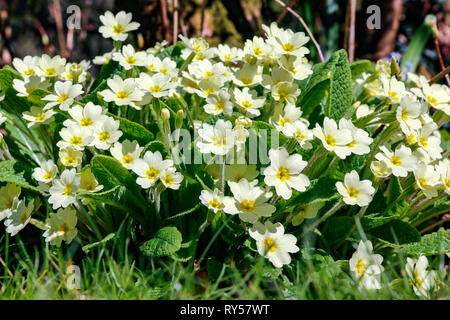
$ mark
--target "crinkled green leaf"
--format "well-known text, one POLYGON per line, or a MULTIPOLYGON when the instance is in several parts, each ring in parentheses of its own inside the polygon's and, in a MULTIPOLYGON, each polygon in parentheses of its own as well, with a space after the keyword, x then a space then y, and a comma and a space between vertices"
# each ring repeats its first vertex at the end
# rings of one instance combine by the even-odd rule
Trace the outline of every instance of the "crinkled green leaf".
POLYGON ((143 253, 147 256, 154 257, 170 256, 176 252, 181 248, 182 240, 182 236, 176 227, 170 226, 158 230, 153 238, 144 243, 140 248, 143 253))
POLYGON ((108 115, 112 117, 116 120, 120 120, 120 129, 123 133, 122 140, 127 139, 132 141, 135 140, 142 146, 147 144, 154 139, 154 135, 144 127, 137 123, 121 117, 116 116, 112 114, 108 113, 108 115))
POLYGON ((436 232, 429 234, 425 235, 421 238, 419 242, 414 243, 398 247, 398 246, 395 247, 405 256, 417 256, 421 254, 424 255, 436 255, 450 252, 450 229, 446 230, 442 228, 436 232))
POLYGON ((294 190, 291 198, 287 201, 286 206, 298 205, 299 204, 310 203, 318 201, 327 201, 335 198, 338 196, 335 185, 338 180, 330 178, 324 177, 311 181, 311 185, 307 188, 305 192, 299 192, 294 190))
POLYGON ((25 166, 23 163, 19 162, 11 161, 8 160, 4 161, 0 161, 0 182, 9 182, 14 183, 24 188, 43 194, 43 191, 39 189, 33 180, 32 175, 33 170, 29 167, 25 166))

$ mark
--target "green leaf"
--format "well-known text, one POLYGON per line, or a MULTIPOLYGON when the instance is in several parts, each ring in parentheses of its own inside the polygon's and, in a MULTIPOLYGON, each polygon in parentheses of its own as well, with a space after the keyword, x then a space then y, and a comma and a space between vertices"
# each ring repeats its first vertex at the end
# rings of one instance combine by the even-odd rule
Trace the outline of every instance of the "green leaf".
POLYGON ((0 182, 9 182, 14 183, 22 187, 39 193, 44 194, 42 190, 38 189, 32 178, 32 169, 26 166, 22 163, 13 161, 5 160, 7 161, 0 161, 0 182))
POLYGON ((417 256, 421 254, 426 255, 436 255, 450 252, 450 229, 446 230, 442 228, 436 232, 426 235, 421 238, 419 242, 398 247, 397 245, 396 248, 400 250, 398 251, 405 256, 417 256))
POLYGON ((121 67, 117 61, 111 60, 108 63, 102 66, 98 75, 95 80, 92 84, 89 91, 90 92, 94 91, 103 81, 116 75, 120 74, 122 68, 121 67))
POLYGON ((324 177, 311 181, 311 185, 307 188, 305 192, 299 192, 294 190, 291 198, 286 202, 286 206, 290 206, 307 203, 311 203, 319 201, 327 201, 335 198, 338 196, 335 185, 338 180, 327 177, 324 177))
POLYGON ((386 242, 393 244, 405 244, 420 241, 420 233, 412 226, 408 223, 400 220, 392 220, 392 221, 381 226, 373 229, 369 233, 386 242))
POLYGON ((401 196, 403 192, 403 188, 402 188, 398 177, 393 175, 390 178, 389 188, 389 192, 387 200, 387 203, 388 205, 392 203, 397 200, 399 196, 401 196))
POLYGON ((78 196, 85 199, 97 201, 103 204, 110 205, 117 208, 121 209, 127 212, 130 208, 126 206, 127 190, 126 186, 116 186, 113 188, 105 191, 99 192, 79 192, 78 196))
POLYGON ((325 97, 330 87, 330 81, 331 80, 327 79, 321 82, 316 85, 304 95, 302 95, 300 100, 298 104, 297 104, 301 109, 303 113, 303 117, 306 117, 311 114, 315 107, 317 107, 320 103, 325 97))
POLYGON ((85 253, 88 253, 91 249, 96 247, 107 242, 108 241, 114 238, 115 234, 116 233, 110 233, 103 239, 97 242, 96 242, 83 246, 82 249, 85 253))
POLYGON ((181 248, 182 238, 181 234, 176 227, 171 226, 165 227, 157 231, 153 239, 149 240, 143 244, 140 248, 143 254, 147 256, 154 257, 170 256, 176 252, 181 248))
POLYGON ((444 213, 449 212, 450 212, 450 196, 447 196, 443 198, 435 201, 432 206, 421 212, 411 221, 416 225, 417 225, 431 218, 444 213))
POLYGON ((423 22, 421 26, 416 30, 402 58, 400 68, 401 66, 402 71, 414 72, 416 69, 421 57, 422 53, 424 50, 428 40, 431 35, 431 28, 427 22, 423 22))
POLYGON ((120 120, 120 129, 123 133, 122 139, 127 139, 132 141, 135 140, 141 145, 145 145, 154 139, 154 135, 144 127, 137 123, 121 117, 116 116, 112 114, 108 113, 108 115, 112 117, 116 120, 120 120))
POLYGON ((363 59, 364 60, 360 60, 353 62, 354 63, 350 64, 351 74, 353 79, 357 78, 360 75, 364 72, 370 69, 372 65, 371 61, 363 59))
POLYGON ((145 154, 145 152, 150 151, 154 153, 154 152, 158 151, 163 155, 168 154, 167 148, 165 144, 163 142, 156 140, 155 140, 146 144, 142 154, 145 154))
POLYGON ((49 102, 41 99, 43 98, 51 93, 48 91, 40 89, 36 89, 31 92, 27 98, 27 99, 32 105, 37 106, 43 108, 49 102))
POLYGON ((29 110, 30 106, 26 98, 17 96, 17 91, 12 87, 14 79, 22 79, 21 75, 16 71, 8 66, 6 66, 0 70, 0 87, 5 95, 3 101, 0 101, 0 106, 6 111, 12 114, 20 114, 25 111, 29 110))
POLYGON ((346 50, 340 50, 332 54, 338 56, 337 61, 332 74, 330 85, 330 93, 327 105, 325 109, 325 114, 329 117, 335 120, 338 120, 344 116, 351 107, 353 99, 352 92, 352 79, 350 67, 348 60, 346 50))

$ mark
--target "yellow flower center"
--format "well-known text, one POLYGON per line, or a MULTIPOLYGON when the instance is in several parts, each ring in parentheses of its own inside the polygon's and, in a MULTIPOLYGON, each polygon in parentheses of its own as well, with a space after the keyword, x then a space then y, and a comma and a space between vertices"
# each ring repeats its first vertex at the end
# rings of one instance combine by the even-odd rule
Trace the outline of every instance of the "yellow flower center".
POLYGON ((69 97, 67 94, 63 93, 64 94, 60 94, 62 95, 58 97, 57 101, 60 103, 61 103, 67 100, 69 97))
POLYGON ((208 89, 206 90, 205 91, 205 95, 208 96, 215 91, 212 89, 208 89))
POLYGON ((72 194, 73 190, 73 188, 71 184, 68 184, 64 187, 63 192, 65 193, 62 193, 66 196, 68 196, 72 194))
POLYGON ((40 114, 36 115, 35 120, 37 122, 41 122, 45 120, 45 114, 43 113, 38 113, 40 114))
POLYGON ((238 173, 233 177, 235 178, 233 178, 235 182, 239 182, 243 177, 244 179, 244 175, 242 173, 238 173))
POLYGON ((124 32, 125 30, 125 28, 120 24, 116 24, 118 25, 113 26, 113 32, 116 34, 120 34, 124 32))
POLYGON ((299 139, 303 140, 305 138, 304 134, 300 131, 297 131, 296 133, 296 137, 299 139))
POLYGON ((401 113, 401 119, 404 121, 408 120, 408 113, 407 111, 403 109, 401 113))
POLYGON ((153 167, 149 168, 146 172, 147 177, 149 180, 153 180, 157 178, 160 172, 160 171, 153 167))
POLYGON ((111 136, 109 132, 105 131, 103 133, 102 131, 99 135, 99 140, 103 142, 105 142, 109 140, 111 136))
POLYGON ((433 105, 437 105, 437 99, 433 97, 429 96, 427 96, 427 99, 429 103, 433 105))
POLYGON ((363 274, 365 269, 366 265, 363 261, 362 259, 359 259, 356 265, 356 272, 361 275, 363 274))
POLYGON ((74 136, 70 139, 70 143, 73 145, 80 145, 82 142, 82 138, 78 136, 74 136))
POLYGON ((249 213, 256 209, 255 202, 254 200, 248 200, 246 199, 241 202, 240 207, 241 210, 247 213, 249 213))
POLYGON ((347 189, 347 193, 350 198, 357 198, 359 194, 359 190, 353 187, 351 187, 347 189))
POLYGON ((284 127, 285 123, 289 123, 291 122, 289 118, 281 118, 279 122, 280 126, 283 127, 284 127))
POLYGON ((245 85, 249 85, 253 83, 251 82, 253 82, 251 78, 250 78, 245 77, 241 79, 241 82, 245 85))
POLYGON ((215 105, 215 110, 219 111, 224 109, 224 103, 225 105, 224 101, 218 101, 215 105))
POLYGON ((174 179, 171 175, 167 175, 162 179, 164 183, 164 184, 169 186, 173 184, 174 180, 174 179))
POLYGON ((149 89, 151 92, 159 92, 163 89, 158 85, 154 86, 150 86, 149 89))
POLYGON ((420 137, 419 140, 421 145, 426 148, 428 146, 428 142, 426 138, 424 137, 420 137))
POLYGON ((163 68, 162 68, 159 70, 161 74, 162 73, 165 75, 169 74, 168 73, 167 69, 163 68))
POLYGON ((228 60, 229 61, 233 60, 232 59, 232 57, 230 55, 226 54, 225 56, 224 54, 224 59, 228 60))
POLYGON ((420 287, 422 283, 422 280, 417 272, 415 274, 415 285, 416 287, 420 287))
POLYGON ((396 166, 400 166, 402 164, 402 160, 401 162, 400 157, 393 155, 390 160, 391 164, 392 164, 396 166))
POLYGON ((450 179, 445 178, 444 181, 444 182, 446 186, 446 187, 450 189, 450 179))
POLYGON ((419 185, 423 188, 426 188, 427 186, 427 184, 426 179, 422 178, 419 178, 418 181, 419 185))
POLYGON ((411 133, 408 138, 408 141, 409 139, 410 143, 414 144, 418 142, 417 141, 416 138, 415 138, 413 133, 411 133))
POLYGON ((96 186, 96 182, 94 180, 90 180, 83 183, 83 189, 86 190, 90 191, 94 190, 96 186))
POLYGON ((275 252, 278 246, 277 242, 272 238, 268 238, 264 240, 264 242, 265 250, 271 253, 275 252))
POLYGON ((123 164, 129 165, 130 164, 134 161, 134 158, 129 154, 125 155, 124 155, 122 159, 123 164))
POLYGON ((81 122, 80 120, 80 125, 83 126, 89 126, 93 125, 93 122, 91 118, 82 118, 81 122))
POLYGON ((195 59, 196 61, 203 60, 207 57, 203 54, 197 54, 195 57, 195 59))
POLYGON ((70 155, 66 157, 65 160, 65 164, 69 166, 75 164, 76 162, 76 158, 73 156, 70 155))
POLYGON ((226 144, 226 140, 225 137, 219 137, 221 138, 214 137, 213 140, 213 144, 216 146, 221 147, 225 145, 226 144))
POLYGON ((356 145, 356 141, 354 140, 352 141, 348 144, 347 143, 347 147, 352 148, 356 145))
POLYGON ((56 72, 55 68, 48 68, 45 70, 45 74, 48 76, 51 76, 56 74, 56 72))
POLYGON ((290 179, 289 169, 282 166, 280 166, 276 175, 277 178, 282 182, 286 181, 290 179))
POLYGON ((389 91, 388 94, 391 99, 392 100, 399 101, 399 100, 398 96, 396 92, 389 91))
POLYGON ((212 200, 210 200, 209 203, 209 207, 216 209, 219 209, 221 205, 221 204, 218 200, 214 199, 212 200))
POLYGON ((325 137, 325 141, 328 145, 332 146, 335 146, 336 140, 335 138, 330 135, 328 135, 325 137))
POLYGON ((205 73, 205 77, 210 77, 216 75, 212 72, 208 71, 205 73))
POLYGON ((290 43, 285 43, 282 47, 283 50, 287 52, 292 52, 294 50, 294 46, 290 43))
POLYGON ((129 95, 127 91, 119 91, 117 94, 117 98, 121 99, 125 99, 128 98, 129 95))
POLYGON ((31 69, 30 69, 23 71, 24 75, 28 76, 36 74, 35 73, 35 71, 31 69))
POLYGON ((43 177, 45 180, 49 180, 52 179, 53 175, 51 172, 46 172, 43 177))
POLYGON ((250 109, 252 107, 252 103, 246 100, 244 101, 243 102, 242 100, 241 105, 247 109, 250 109))
POLYGON ((62 235, 66 235, 70 230, 69 226, 65 223, 64 223, 60 225, 59 230, 62 235))
POLYGON ((262 55, 263 51, 259 48, 255 48, 253 51, 256 56, 258 56, 262 55))
POLYGON ((136 63, 136 59, 135 58, 131 56, 132 57, 128 57, 125 61, 129 64, 134 64, 136 63))

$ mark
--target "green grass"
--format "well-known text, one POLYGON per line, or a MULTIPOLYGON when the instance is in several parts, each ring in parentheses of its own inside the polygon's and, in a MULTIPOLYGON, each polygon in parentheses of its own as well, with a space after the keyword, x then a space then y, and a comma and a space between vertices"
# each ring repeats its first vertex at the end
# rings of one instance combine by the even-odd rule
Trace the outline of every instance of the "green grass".
MULTIPOLYGON (((261 257, 256 260, 254 267, 249 270, 237 266, 234 261, 223 263, 213 260, 205 261, 199 270, 195 268, 192 262, 181 263, 168 259, 153 260, 139 255, 134 255, 126 243, 114 240, 106 246, 95 248, 85 255, 76 243, 65 249, 46 248, 45 244, 32 246, 26 245, 20 238, 8 239, 9 243, 5 243, 3 235, 1 251, 0 286, 0 299, 417 299, 407 279, 401 275, 403 264, 398 256, 386 257, 383 263, 385 270, 382 278, 383 290, 361 290, 349 274, 345 261, 334 262, 331 258, 317 254, 309 254, 304 249, 302 255, 293 256, 296 261, 282 271, 274 269, 268 261, 261 257), (72 263, 72 256, 75 264, 81 268, 81 290, 69 290, 66 284, 67 280, 66 267, 72 263)), ((446 282, 439 280, 439 288, 431 298, 436 299, 450 299, 450 281, 447 276, 446 282)), ((441 257, 435 257, 430 264, 434 269, 438 269, 441 257)), ((442 271, 440 278, 444 279, 442 271)))

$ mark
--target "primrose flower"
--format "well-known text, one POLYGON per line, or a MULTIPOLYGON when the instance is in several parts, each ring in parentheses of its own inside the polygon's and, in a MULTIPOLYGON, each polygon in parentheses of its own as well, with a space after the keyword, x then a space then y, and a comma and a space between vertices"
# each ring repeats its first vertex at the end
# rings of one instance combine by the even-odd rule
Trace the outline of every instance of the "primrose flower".
POLYGON ((258 117, 261 113, 259 109, 263 107, 266 99, 264 98, 258 98, 256 91, 252 90, 251 91, 246 87, 241 90, 239 88, 235 88, 233 92, 235 103, 239 106, 245 111, 247 116, 252 117, 258 117))
POLYGON ((132 78, 128 78, 123 81, 120 76, 116 75, 112 78, 108 79, 107 82, 109 89, 102 90, 100 93, 104 100, 108 102, 114 102, 116 105, 121 106, 127 105, 132 107, 136 109, 139 109, 133 101, 139 101, 143 98, 144 94, 141 90, 138 89, 136 81, 132 78))
POLYGON ((406 92, 405 84, 401 81, 397 80, 394 76, 389 78, 383 75, 379 78, 382 84, 382 91, 378 96, 382 98, 386 98, 393 104, 398 104, 400 101, 402 97, 406 92))
POLYGON ((280 115, 277 122, 274 123, 275 128, 279 131, 280 131, 287 136, 292 136, 294 132, 291 132, 292 128, 292 127, 286 125, 288 124, 292 124, 296 121, 300 119, 302 113, 301 109, 296 107, 295 104, 287 104, 284 109, 283 111, 284 111, 283 115, 280 115))
POLYGON ((83 60, 79 63, 67 63, 65 67, 65 71, 62 75, 61 77, 66 80, 72 81, 74 83, 82 83, 86 81, 88 73, 88 71, 91 66, 90 62, 85 60, 83 60))
POLYGON ((445 189, 446 193, 450 195, 450 160, 448 159, 443 159, 443 160, 439 162, 436 166, 436 170, 440 175, 441 182, 445 189))
POLYGON ((242 59, 243 57, 243 52, 241 49, 234 47, 230 47, 227 45, 219 44, 217 48, 213 48, 211 49, 214 54, 226 65, 231 64, 229 63, 235 62, 242 59))
POLYGON ((317 123, 315 128, 312 130, 314 135, 322 141, 324 147, 329 151, 334 152, 339 158, 344 159, 351 154, 351 149, 347 146, 352 143, 353 139, 352 132, 348 129, 338 129, 337 124, 334 120, 327 117, 325 117, 322 129, 318 123, 317 123))
POLYGON ((119 120, 115 120, 111 117, 105 117, 103 121, 98 125, 94 127, 93 131, 93 135, 94 139, 92 141, 90 145, 95 147, 101 150, 106 150, 110 148, 111 144, 117 142, 119 138, 124 134, 119 130, 120 122, 119 120))
POLYGON ((47 110, 59 104, 59 108, 64 111, 67 111, 74 102, 75 98, 83 93, 82 85, 78 84, 74 84, 70 81, 61 82, 60 80, 55 83, 55 94, 51 94, 46 96, 41 99, 45 101, 50 101, 45 105, 44 110, 47 110))
POLYGON ((370 167, 371 170, 375 177, 380 178, 385 178, 392 174, 392 170, 391 166, 388 165, 386 161, 382 160, 380 161, 372 161, 370 167))
POLYGON ((233 105, 230 99, 230 95, 227 90, 224 89, 209 95, 206 99, 207 104, 204 107, 205 112, 209 114, 216 115, 223 114, 229 117, 231 117, 233 109, 233 105))
POLYGON ((187 49, 191 52, 195 52, 197 54, 202 53, 208 50, 209 46, 208 42, 202 38, 188 38, 182 35, 179 35, 179 37, 185 45, 187 49))
POLYGON ((283 55, 280 59, 281 66, 290 73, 295 80, 304 80, 313 73, 311 64, 305 62, 305 58, 298 57, 290 55, 283 55))
POLYGON ((78 125, 73 125, 69 127, 61 129, 61 131, 59 132, 61 139, 56 145, 61 149, 71 146, 78 150, 82 150, 93 141, 94 137, 92 135, 90 130, 87 130, 82 127, 78 125))
POLYGON ((216 213, 224 208, 223 200, 224 198, 221 192, 217 188, 213 190, 215 191, 202 190, 202 191, 199 198, 202 204, 215 213, 216 213))
POLYGON ((450 115, 450 92, 449 87, 445 85, 435 84, 429 85, 427 81, 425 81, 420 84, 422 84, 421 88, 412 88, 411 91, 415 93, 417 96, 426 100, 430 106, 436 109, 441 110, 448 115, 450 115))
POLYGON ((113 52, 112 59, 119 62, 119 63, 125 70, 129 70, 135 66, 144 66, 146 61, 147 56, 146 52, 136 52, 134 48, 131 44, 129 44, 122 47, 122 52, 113 52))
POLYGON ((67 244, 71 243, 77 234, 76 223, 77 225, 77 216, 76 212, 73 208, 69 207, 64 209, 60 208, 56 213, 51 213, 46 221, 46 226, 47 228, 44 234, 45 241, 50 243, 52 245, 60 246, 63 239, 67 244))
POLYGON ((97 56, 94 58, 92 62, 97 65, 101 65, 108 64, 112 59, 113 53, 116 51, 112 50, 114 51, 104 53, 103 55, 97 56))
POLYGON ((233 73, 232 78, 233 81, 235 85, 243 87, 249 87, 254 86, 258 84, 262 81, 261 71, 259 66, 255 64, 244 64, 240 69, 233 73))
POLYGON ((437 125, 433 122, 429 122, 424 124, 422 128, 416 132, 416 136, 415 139, 420 148, 425 150, 428 155, 434 160, 441 159, 442 155, 441 154, 443 151, 441 147, 441 137, 437 125))
POLYGON ((361 207, 366 206, 372 201, 372 196, 375 192, 375 191, 370 180, 360 180, 358 173, 354 169, 350 173, 346 173, 344 177, 344 183, 340 182, 341 181, 336 182, 336 187, 338 191, 342 196, 345 203, 349 205, 357 205, 361 207))
POLYGON ((75 105, 67 111, 72 118, 64 121, 63 124, 67 127, 74 125, 78 125, 82 127, 88 128, 92 128, 97 125, 98 125, 104 120, 106 111, 102 106, 96 105, 89 101, 84 107, 79 105, 75 105))
POLYGON ((350 269, 354 274, 357 279, 359 279, 360 286, 369 289, 381 289, 381 284, 379 278, 384 269, 382 265, 383 257, 378 254, 373 254, 373 247, 371 241, 367 240, 365 242, 361 241, 360 242, 357 249, 353 254, 349 261, 349 265, 350 269))
POLYGON ((40 125, 41 124, 47 124, 52 121, 52 117, 56 112, 52 110, 49 110, 45 111, 41 108, 32 106, 29 111, 24 112, 22 115, 23 118, 29 122, 27 125, 28 128, 36 127, 40 125))
POLYGON ((414 175, 416 179, 416 184, 423 192, 427 198, 432 198, 438 196, 438 189, 441 185, 440 182, 440 174, 436 171, 434 166, 425 164, 420 162, 417 167, 414 171, 414 175))
POLYGON ((142 188, 147 189, 153 186, 158 180, 161 176, 161 173, 166 169, 173 166, 173 160, 163 160, 161 153, 158 150, 154 153, 148 150, 144 155, 144 159, 136 159, 132 167, 133 172, 135 172, 138 176, 136 181, 142 188))
POLYGON ((172 96, 179 83, 171 81, 171 76, 162 74, 163 73, 157 73, 151 76, 146 73, 141 73, 137 81, 138 84, 142 91, 150 93, 155 98, 167 97, 172 96))
POLYGON ((12 236, 14 236, 21 230, 30 222, 31 218, 34 208, 34 202, 30 201, 27 207, 25 199, 19 201, 16 209, 9 215, 5 221, 6 231, 12 236))
POLYGON ((121 143, 116 141, 113 146, 110 148, 110 152, 113 157, 121 163, 124 167, 128 169, 132 169, 136 159, 138 159, 140 155, 144 148, 139 146, 138 142, 134 140, 134 141, 125 140, 121 143))
POLYGON ((405 93, 402 97, 396 111, 396 118, 399 123, 402 130, 407 135, 411 130, 415 130, 420 129, 421 125, 421 121, 420 121, 419 117, 422 112, 422 103, 418 100, 416 96, 411 93, 405 93))
POLYGON ((213 63, 209 60, 204 59, 206 60, 196 61, 188 65, 188 70, 191 75, 195 78, 199 80, 206 78, 213 77, 223 77, 227 72, 227 68, 221 63, 213 63))
POLYGON ((49 183, 53 181, 53 180, 56 176, 58 172, 58 169, 53 160, 47 160, 49 161, 42 162, 39 167, 35 168, 33 173, 32 175, 34 179, 40 182, 47 183, 49 183))
POLYGON ((279 82, 279 83, 273 86, 271 92, 273 97, 275 101, 281 101, 286 102, 291 104, 295 104, 297 98, 301 91, 298 87, 296 83, 292 82, 279 82))
POLYGON ((244 46, 244 54, 246 57, 246 62, 250 62, 251 58, 255 58, 259 60, 263 60, 264 58, 271 50, 270 46, 266 43, 262 37, 255 36, 251 39, 247 39, 244 46))
POLYGON ((57 55, 52 58, 46 54, 43 54, 39 59, 38 66, 35 73, 39 76, 49 78, 57 77, 63 74, 65 70, 66 59, 61 57, 57 55))
POLYGON ((310 142, 314 137, 312 130, 309 129, 309 122, 305 119, 300 119, 292 123, 285 123, 285 128, 284 132, 287 137, 295 138, 298 143, 299 143, 300 147, 307 150, 312 148, 312 144, 310 142))
POLYGON ((99 29, 100 34, 101 33, 104 38, 111 38, 115 41, 125 41, 128 36, 128 32, 136 30, 139 28, 140 24, 136 22, 132 22, 132 13, 126 13, 125 11, 121 11, 114 16, 110 11, 106 11, 105 14, 98 17, 103 24, 99 29))
POLYGON ((70 170, 64 170, 59 179, 54 179, 52 187, 49 188, 50 196, 48 202, 53 205, 53 210, 62 207, 64 208, 76 202, 76 193, 80 187, 80 181, 81 179, 74 168, 70 170))
POLYGON ((224 197, 224 212, 228 214, 239 214, 240 219, 245 222, 254 223, 261 217, 270 217, 276 208, 272 205, 265 202, 272 196, 272 193, 265 193, 264 190, 256 186, 257 180, 250 182, 244 178, 236 182, 229 181, 227 182, 234 197, 224 197))
POLYGON ((302 57, 309 53, 309 49, 304 46, 310 39, 302 32, 297 32, 295 33, 290 30, 282 30, 280 29, 277 33, 267 38, 267 43, 271 45, 278 54, 283 55, 292 55, 298 57, 302 57))
POLYGON ((13 88, 18 92, 16 96, 27 97, 35 90, 38 89, 47 90, 50 85, 50 81, 47 79, 43 77, 37 76, 30 76, 24 80, 16 79, 13 80, 13 88))
POLYGON ((382 152, 375 155, 376 160, 384 161, 391 168, 392 172, 395 176, 402 177, 406 177, 409 172, 414 171, 417 167, 417 158, 412 155, 411 149, 403 145, 401 145, 393 152, 389 150, 386 146, 381 146, 380 149, 382 152))
POLYGON ((260 234, 258 231, 249 230, 249 233, 252 238, 255 239, 258 253, 268 259, 276 268, 280 268, 286 264, 290 264, 291 260, 289 253, 295 253, 299 251, 299 248, 296 244, 297 240, 295 236, 291 234, 285 234, 284 227, 279 223, 276 228, 276 233, 271 233, 270 231, 266 230, 264 234, 260 234))
POLYGON ((306 167, 307 162, 302 160, 302 156, 298 154, 289 155, 286 149, 281 148, 276 150, 272 148, 269 152, 269 157, 272 163, 262 172, 265 176, 264 181, 266 185, 275 187, 277 195, 281 196, 284 199, 289 199, 292 195, 292 189, 303 192, 310 184, 308 177, 300 172, 306 167))
POLYGON ((99 185, 99 184, 95 177, 90 168, 84 168, 80 173, 80 189, 86 191, 92 192, 96 192, 101 190, 103 189, 103 185, 99 185))
POLYGON ((19 196, 21 192, 21 188, 13 183, 9 183, 4 186, 0 187, 0 221, 4 219, 10 215, 17 207, 19 200, 19 196))
POLYGON ((39 58, 34 56, 29 56, 29 55, 24 57, 24 59, 17 58, 17 57, 13 59, 12 63, 15 69, 25 78, 36 75, 37 67, 38 69, 39 58))
POLYGON ((175 167, 169 167, 161 171, 160 175, 160 179, 163 184, 166 188, 169 188, 174 190, 178 190, 184 177, 183 176, 182 174, 176 171, 175 167))
POLYGON ((60 149, 58 156, 60 161, 64 166, 69 167, 76 167, 82 163, 82 159, 83 155, 82 151, 81 151, 77 149, 72 146, 67 146, 67 147, 60 149))
POLYGON ((219 119, 214 126, 204 123, 202 127, 198 131, 199 136, 202 138, 202 141, 198 141, 196 145, 199 149, 201 153, 212 153, 216 155, 225 155, 229 153, 234 147, 236 138, 236 132, 232 128, 232 124, 230 121, 226 121, 219 119))
POLYGON ((406 273, 409 279, 415 293, 419 296, 424 297, 428 297, 430 293, 433 289, 435 285, 436 279, 436 271, 427 271, 428 265, 428 261, 426 257, 421 254, 418 259, 412 259, 408 257, 407 262, 405 268, 406 273))
POLYGON ((353 125, 352 121, 342 118, 339 122, 339 127, 342 131, 342 129, 348 129, 351 133, 353 140, 347 144, 348 149, 353 153, 358 155, 362 155, 370 153, 370 145, 373 141, 373 140, 366 131, 359 128, 353 125))

